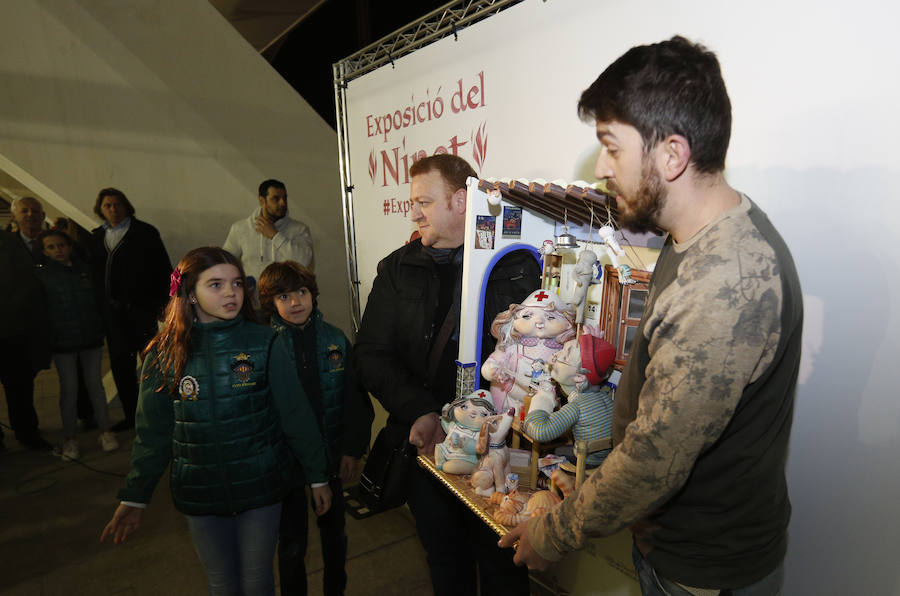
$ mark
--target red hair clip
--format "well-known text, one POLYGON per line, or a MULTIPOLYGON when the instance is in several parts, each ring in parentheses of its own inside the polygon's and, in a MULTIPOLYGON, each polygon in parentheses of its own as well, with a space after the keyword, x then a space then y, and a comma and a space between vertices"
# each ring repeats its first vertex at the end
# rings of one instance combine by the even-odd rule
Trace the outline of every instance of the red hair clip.
POLYGON ((181 271, 176 267, 170 275, 170 285, 169 296, 171 297, 177 294, 179 288, 181 284, 182 278, 181 271))

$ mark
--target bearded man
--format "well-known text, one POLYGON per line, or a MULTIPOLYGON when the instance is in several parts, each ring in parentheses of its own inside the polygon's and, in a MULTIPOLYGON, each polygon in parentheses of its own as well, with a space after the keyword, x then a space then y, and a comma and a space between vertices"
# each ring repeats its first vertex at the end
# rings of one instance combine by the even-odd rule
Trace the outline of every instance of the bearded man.
POLYGON ((608 67, 580 97, 579 112, 594 122, 601 148, 595 173, 616 197, 620 225, 635 231, 662 229, 669 234, 656 265, 647 301, 615 399, 613 423, 614 448, 574 496, 503 537, 501 547, 519 543, 515 561, 540 570, 582 546, 590 535, 609 535, 629 526, 634 536, 633 558, 643 594, 697 595, 728 594, 744 596, 780 593, 790 513, 785 467, 801 348, 802 294, 790 251, 763 212, 749 197, 730 187, 723 175, 731 128, 731 106, 716 56, 704 47, 676 36, 661 43, 633 48, 608 67))

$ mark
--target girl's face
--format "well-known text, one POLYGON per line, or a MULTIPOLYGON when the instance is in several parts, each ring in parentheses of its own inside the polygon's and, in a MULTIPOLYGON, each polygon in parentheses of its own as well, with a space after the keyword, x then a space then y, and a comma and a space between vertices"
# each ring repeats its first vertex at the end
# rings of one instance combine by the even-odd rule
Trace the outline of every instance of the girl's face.
POLYGON ((62 264, 69 264, 71 261, 72 246, 69 242, 57 235, 49 235, 43 239, 43 251, 44 255, 62 264))
POLYGON ((313 300, 312 295, 305 286, 300 289, 275 296, 274 301, 275 306, 280 317, 284 320, 295 325, 303 325, 308 321, 313 309, 313 300))
POLYGON ((514 329, 524 337, 552 338, 557 336, 572 327, 568 320, 558 312, 532 307, 527 307, 518 311, 515 316, 514 329))
POLYGON ((243 280, 237 267, 230 264, 219 264, 207 269, 201 273, 194 289, 189 296, 194 305, 195 314, 200 322, 206 323, 234 319, 241 310, 244 298, 243 280))

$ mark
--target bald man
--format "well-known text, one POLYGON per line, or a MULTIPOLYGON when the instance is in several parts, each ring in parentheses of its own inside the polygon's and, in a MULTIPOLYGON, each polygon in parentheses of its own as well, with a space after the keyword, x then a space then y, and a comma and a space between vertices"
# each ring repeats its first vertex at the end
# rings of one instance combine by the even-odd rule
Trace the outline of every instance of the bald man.
POLYGON ((31 249, 31 241, 36 240, 43 224, 44 215, 40 202, 27 196, 14 202, 11 211, 20 231, 16 234, 5 232, 0 233, 0 287, 5 288, 0 294, 0 352, 4 355, 0 360, 0 381, 4 389, 10 422, 17 440, 26 447, 32 449, 48 449, 52 446, 41 437, 33 401, 34 377, 40 369, 49 367, 49 346, 46 341, 48 335, 46 327, 46 303, 34 272, 35 263, 40 260, 31 249))
POLYGON ((43 262, 43 253, 41 244, 38 238, 44 227, 45 215, 42 205, 38 200, 32 197, 23 197, 14 201, 11 206, 11 213, 13 221, 17 224, 19 237, 29 252, 34 263, 39 264, 43 262))

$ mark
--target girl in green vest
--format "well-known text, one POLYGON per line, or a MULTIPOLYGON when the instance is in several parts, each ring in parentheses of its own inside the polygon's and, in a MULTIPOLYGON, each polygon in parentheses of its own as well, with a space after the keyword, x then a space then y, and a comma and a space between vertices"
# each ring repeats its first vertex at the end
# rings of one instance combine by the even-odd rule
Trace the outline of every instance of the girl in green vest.
POLYGON ((164 326, 145 349, 131 468, 119 497, 121 502, 101 536, 101 542, 111 536, 117 545, 138 528, 157 481, 171 462, 170 484, 176 508, 185 513, 194 544, 206 573, 210 594, 274 595, 273 560, 277 541, 282 501, 297 480, 291 453, 302 463, 307 482, 311 484, 317 514, 324 514, 331 504, 326 450, 314 413, 306 397, 284 339, 268 327, 256 323, 244 290, 245 277, 239 261, 224 249, 208 247, 191 250, 173 271, 164 326))

